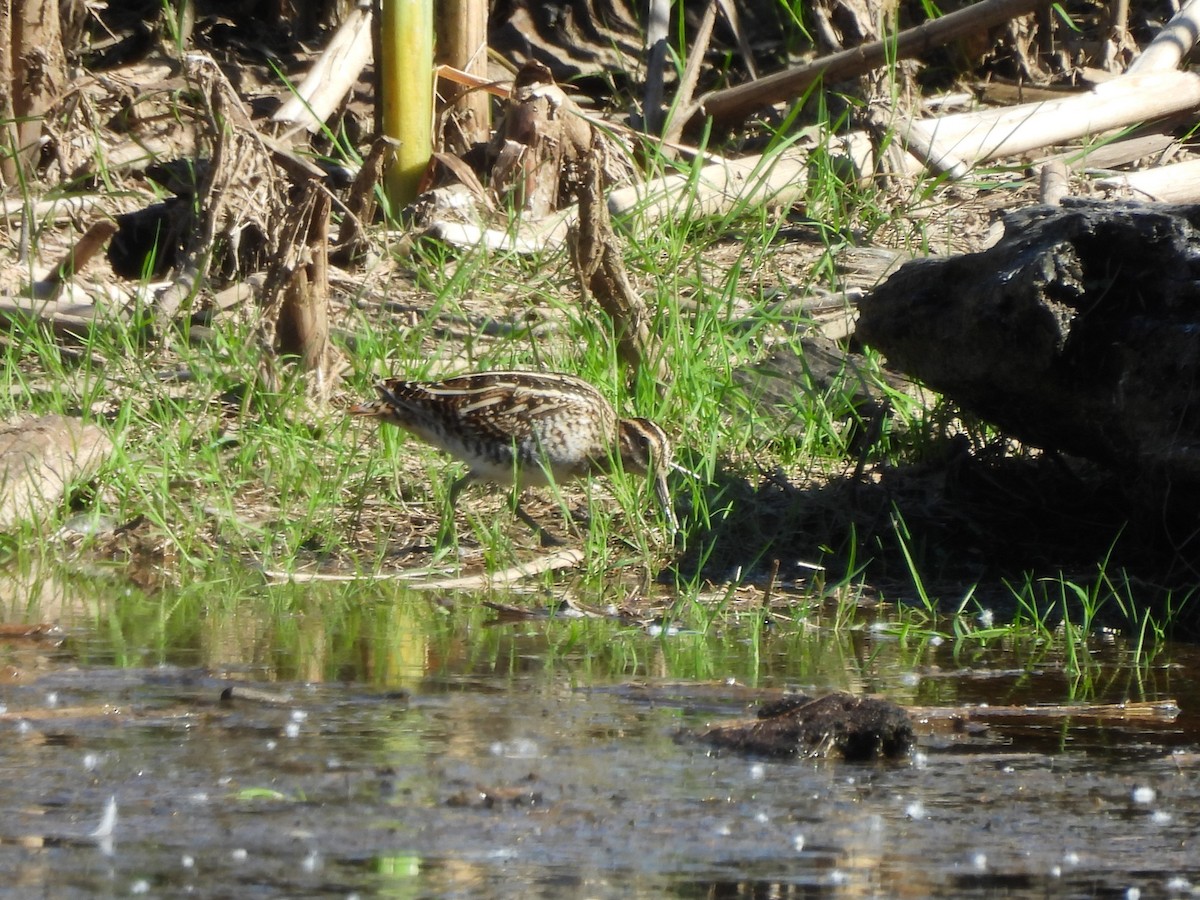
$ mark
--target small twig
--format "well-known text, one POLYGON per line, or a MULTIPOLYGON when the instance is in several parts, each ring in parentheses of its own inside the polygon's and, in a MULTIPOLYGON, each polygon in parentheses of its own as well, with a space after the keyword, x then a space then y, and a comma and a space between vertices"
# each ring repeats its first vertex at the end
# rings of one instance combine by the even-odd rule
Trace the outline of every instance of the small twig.
POLYGON ((1039 198, 1042 203, 1049 205, 1059 205, 1063 199, 1069 194, 1069 171, 1064 161, 1057 159, 1046 162, 1040 169, 1039 198))
POLYGON ((916 126, 920 120, 895 128, 896 123, 885 115, 877 106, 871 105, 866 115, 867 126, 880 143, 889 132, 894 133, 905 150, 933 172, 943 174, 955 181, 965 178, 971 170, 961 159, 937 146, 932 138, 916 126))
MULTIPOLYGON (((739 51, 742 56, 752 80, 759 78, 751 46, 745 31, 741 26, 737 3, 733 0, 716 0, 730 27, 734 32, 739 51)), ((702 43, 697 39, 697 45, 702 43)))
POLYGON ((678 141, 689 118, 695 89, 715 23, 720 0, 710 0, 696 34, 692 49, 684 72, 679 84, 675 104, 675 112, 662 135, 664 144, 673 143, 678 141))
POLYGON ((1056 718, 1065 717, 1094 720, 1157 720, 1170 723, 1178 717, 1180 710, 1177 702, 1171 698, 1157 701, 1139 701, 1126 703, 1028 706, 904 707, 910 716, 918 720, 928 720, 952 718, 964 718, 971 721, 982 721, 1021 718, 1056 718))
POLYGON ((781 563, 779 558, 773 558, 771 568, 761 603, 761 606, 764 610, 769 611, 773 593, 776 584, 781 563))
POLYGON ((109 218, 96 222, 83 234, 65 256, 38 285, 38 296, 54 296, 65 282, 73 278, 75 274, 84 268, 93 256, 98 253, 117 230, 117 223, 109 218))

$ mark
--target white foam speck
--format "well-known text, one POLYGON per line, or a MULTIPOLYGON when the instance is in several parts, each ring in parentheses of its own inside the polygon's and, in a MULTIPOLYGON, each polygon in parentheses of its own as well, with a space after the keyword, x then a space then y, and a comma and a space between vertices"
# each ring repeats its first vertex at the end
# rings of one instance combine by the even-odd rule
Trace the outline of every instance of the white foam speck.
POLYGON ((512 740, 494 742, 489 749, 492 756, 517 759, 524 759, 537 758, 540 754, 538 743, 534 740, 523 738, 510 739, 512 740))
POLYGON ((110 796, 103 809, 100 822, 96 828, 90 833, 90 837, 98 839, 110 838, 114 832, 118 816, 117 804, 114 796, 110 796))
POLYGON ((1141 804, 1151 804, 1156 798, 1156 792, 1152 787, 1146 786, 1139 786, 1133 789, 1132 796, 1133 802, 1141 804))

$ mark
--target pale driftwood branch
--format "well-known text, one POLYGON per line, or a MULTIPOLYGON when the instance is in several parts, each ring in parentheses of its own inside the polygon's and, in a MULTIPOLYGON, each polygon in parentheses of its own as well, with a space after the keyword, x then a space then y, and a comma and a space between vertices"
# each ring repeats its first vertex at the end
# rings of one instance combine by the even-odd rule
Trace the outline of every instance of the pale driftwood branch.
POLYGON ((1200 38, 1200 0, 1190 0, 1155 37, 1127 70, 1130 75, 1174 70, 1200 38))
POLYGON ((1095 182, 1100 187, 1112 190, 1128 190, 1134 193, 1135 199, 1173 203, 1191 203, 1200 202, 1200 160, 1189 160, 1181 163, 1101 178, 1095 182))
POLYGON ((213 308, 223 312, 240 306, 257 303, 261 296, 266 279, 265 273, 260 272, 249 275, 217 293, 212 300, 213 308))
POLYGON ((1098 169, 1110 169, 1152 156, 1160 156, 1179 141, 1175 136, 1164 131, 1158 131, 1103 143, 1082 149, 1076 148, 1066 152, 1055 154, 1052 158, 1062 160, 1076 172, 1098 169))
POLYGON ((358 575, 339 573, 317 573, 300 571, 266 570, 264 574, 270 582, 277 583, 389 581, 394 580, 404 581, 406 587, 416 590, 477 590, 507 586, 524 579, 548 572, 579 565, 586 558, 583 550, 576 548, 565 548, 525 563, 520 563, 498 572, 458 577, 428 578, 431 570, 425 569, 412 571, 380 572, 368 575, 358 575))
POLYGON ((1163 72, 1119 77, 1086 93, 1057 100, 980 113, 967 113, 911 122, 902 132, 902 138, 911 135, 944 153, 972 162, 1022 153, 1049 145, 1062 143, 1200 106, 1200 76, 1183 72, 1163 72))
POLYGON ((431 581, 409 582, 405 586, 420 590, 483 590, 506 586, 548 572, 576 566, 583 562, 585 555, 584 550, 577 548, 565 548, 525 563, 516 564, 498 572, 431 581))
POLYGON ((712 92, 701 98, 697 115, 712 117, 718 124, 726 124, 766 106, 795 99, 821 79, 844 79, 864 74, 893 60, 909 58, 963 36, 979 32, 1050 4, 1045 0, 984 0, 979 3, 887 38, 824 57, 806 65, 772 75, 747 84, 712 92))
POLYGON ((0 326, 7 327, 17 325, 26 326, 33 322, 38 322, 50 327, 58 337, 81 339, 106 322, 111 322, 114 329, 128 328, 129 316, 124 310, 113 308, 99 308, 90 298, 80 301, 70 299, 72 285, 67 284, 61 292, 58 300, 4 296, 0 296, 0 326), (66 294, 68 299, 61 299, 66 294))
POLYGON ((370 7, 360 6, 352 10, 308 73, 289 98, 272 116, 272 121, 293 123, 310 132, 318 131, 338 107, 371 59, 372 52, 370 7))
POLYGON ((417 581, 439 575, 439 579, 449 577, 452 570, 444 567, 436 568, 421 567, 423 568, 393 570, 364 574, 340 572, 321 572, 304 570, 262 569, 264 577, 272 584, 293 583, 352 583, 364 581, 417 581))
POLYGON ((868 128, 880 146, 886 146, 886 156, 888 167, 895 173, 916 175, 925 168, 948 175, 952 179, 961 179, 969 173, 969 166, 958 158, 938 147, 925 135, 907 126, 901 130, 901 141, 889 142, 888 138, 896 133, 896 118, 886 107, 873 103, 867 110, 864 119, 868 128))
MULTIPOLYGON (((615 217, 629 217, 635 231, 672 217, 718 215, 730 212, 740 204, 749 205, 771 203, 787 206, 804 197, 807 180, 807 156, 801 152, 766 157, 758 156, 740 160, 721 160, 701 168, 692 191, 693 177, 686 173, 673 174, 611 192, 608 198, 608 210, 615 217)), ((505 249, 528 254, 564 245, 570 228, 578 219, 578 207, 571 207, 531 223, 522 223, 515 233, 470 224, 442 222, 430 227, 429 234, 459 246, 505 249)), ((852 157, 862 151, 861 144, 844 146, 852 157)))
POLYGON ((917 127, 910 127, 901 134, 904 149, 933 172, 944 174, 954 180, 959 180, 969 175, 970 167, 955 154, 941 149, 930 136, 917 127))
POLYGON ((98 195, 83 195, 36 201, 30 205, 27 200, 20 198, 0 200, 0 219, 7 219, 22 216, 28 206, 31 218, 39 222, 53 217, 54 221, 64 221, 92 211, 103 203, 105 198, 98 195))
POLYGON ((917 722, 929 722, 948 719, 975 721, 1001 721, 1017 719, 1073 718, 1106 721, 1158 721, 1169 724, 1177 719, 1181 709, 1176 700, 1170 699, 1155 701, 1136 701, 1124 703, 1104 704, 1001 706, 928 707, 904 707, 905 711, 917 722))
POLYGON ((786 206, 803 197, 806 189, 808 160, 807 154, 780 154, 773 157, 756 156, 738 160, 723 160, 704 166, 695 180, 695 193, 689 189, 694 177, 689 173, 677 173, 611 192, 608 201, 609 212, 615 217, 632 215, 645 225, 684 215, 699 216, 723 214, 742 204, 775 203, 786 206))
POLYGON ((0 431, 0 530, 7 529, 24 519, 40 520, 48 516, 61 501, 69 485, 91 474, 111 453, 112 443, 106 433, 98 427, 66 416, 50 415, 3 427, 0 431))

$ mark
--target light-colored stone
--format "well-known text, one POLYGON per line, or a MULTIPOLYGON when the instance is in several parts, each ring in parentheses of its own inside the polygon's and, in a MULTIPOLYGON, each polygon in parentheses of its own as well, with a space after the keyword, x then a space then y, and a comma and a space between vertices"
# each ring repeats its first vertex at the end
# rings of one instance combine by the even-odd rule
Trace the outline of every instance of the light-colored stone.
POLYGON ((0 529, 8 529, 23 519, 43 519, 60 503, 69 485, 91 474, 109 456, 113 442, 100 427, 67 416, 49 415, 0 426, 0 529))

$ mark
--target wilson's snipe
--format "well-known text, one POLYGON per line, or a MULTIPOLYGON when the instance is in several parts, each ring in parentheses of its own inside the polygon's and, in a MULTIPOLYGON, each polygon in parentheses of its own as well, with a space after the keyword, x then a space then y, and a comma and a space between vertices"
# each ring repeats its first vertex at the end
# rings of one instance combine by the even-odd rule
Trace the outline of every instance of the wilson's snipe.
MULTIPOLYGON (((665 478, 672 457, 667 437, 657 424, 642 418, 618 419, 611 405, 593 386, 578 378, 563 374, 514 371, 495 371, 458 376, 435 382, 409 382, 393 379, 376 384, 380 399, 351 407, 350 414, 372 416, 404 429, 467 463, 470 470, 451 489, 451 504, 468 479, 526 486, 565 482, 591 473, 609 473, 617 456, 625 469, 648 476, 673 534, 677 527, 665 478)), ((540 529, 517 507, 524 520, 541 533, 540 529)))

